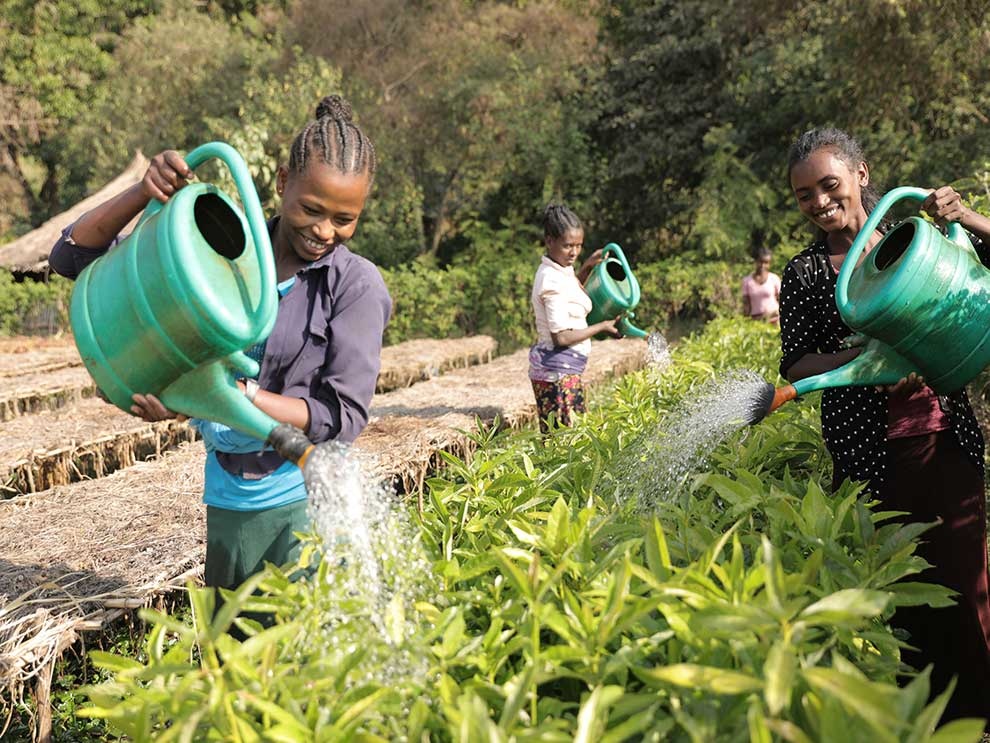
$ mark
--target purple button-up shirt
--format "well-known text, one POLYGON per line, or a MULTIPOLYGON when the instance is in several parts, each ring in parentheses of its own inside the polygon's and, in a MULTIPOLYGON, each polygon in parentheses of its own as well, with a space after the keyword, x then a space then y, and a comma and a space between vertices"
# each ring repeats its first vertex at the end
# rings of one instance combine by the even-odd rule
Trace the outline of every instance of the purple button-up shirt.
MULTIPOLYGON (((258 380, 262 389, 306 401, 311 419, 307 437, 316 444, 331 440, 352 443, 366 426, 380 365, 381 340, 391 312, 391 300, 381 274, 372 262, 351 252, 344 244, 338 244, 330 253, 300 269, 288 294, 280 300, 275 325, 267 340, 258 380)), ((74 280, 84 268, 120 240, 103 249, 87 249, 72 242, 70 224, 51 251, 48 264, 58 273, 74 280)), ((228 472, 255 480, 277 469, 285 461, 273 450, 257 454, 218 453, 218 460, 228 472)), ((277 218, 269 221, 269 232, 274 234, 277 218)))

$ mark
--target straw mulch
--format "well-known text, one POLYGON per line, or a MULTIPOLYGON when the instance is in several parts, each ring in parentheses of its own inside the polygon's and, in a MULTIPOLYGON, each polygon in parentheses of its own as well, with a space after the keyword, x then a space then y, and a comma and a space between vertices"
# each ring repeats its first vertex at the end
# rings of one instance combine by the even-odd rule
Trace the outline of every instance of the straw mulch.
MULTIPOLYGON (((7 421, 22 415, 58 409, 94 395, 96 387, 82 363, 71 338, 42 339, 14 338, 0 340, 0 415, 0 421, 7 421)), ((490 361, 495 354, 497 342, 489 336, 436 340, 427 339, 407 341, 382 349, 382 364, 376 388, 377 393, 408 386, 456 368, 463 368, 490 361)))
POLYGON ((140 461, 159 456, 182 442, 195 440, 197 434, 188 424, 172 421, 149 423, 122 411, 98 398, 90 398, 68 407, 27 416, 20 416, 4 423, 0 440, 0 498, 35 492, 81 480, 101 477, 140 461))
POLYGON ((489 336, 480 335, 470 337, 447 339, 416 339, 383 348, 381 354, 382 365, 376 388, 377 394, 415 384, 439 375, 451 369, 464 368, 491 361, 496 352, 497 342, 489 336))
POLYGON ((0 338, 0 379, 17 378, 22 375, 50 371, 70 366, 81 366, 82 362, 71 336, 49 336, 45 337, 25 336, 13 336, 6 338, 0 338))
POLYGON ((50 410, 56 410, 81 400, 93 397, 96 391, 96 386, 85 367, 78 365, 53 366, 43 372, 24 373, 16 376, 0 377, 0 382, 4 389, 0 393, 0 421, 8 421, 20 416, 50 410))
POLYGON ((98 629, 124 611, 150 602, 154 597, 200 575, 205 547, 205 510, 201 503, 203 450, 200 444, 186 444, 155 463, 140 463, 109 476, 0 502, 0 620, 0 691, 19 696, 25 683, 41 674, 40 679, 50 678, 51 666, 62 651, 74 642, 79 631, 98 629))
MULTIPOLYGON (((433 469, 440 450, 462 455, 470 451, 471 441, 464 432, 476 429, 476 420, 489 425, 497 418, 502 426, 516 427, 535 421, 536 411, 534 395, 528 376, 528 353, 525 349, 480 366, 452 372, 409 388, 377 396, 373 401, 369 424, 358 440, 357 445, 378 460, 380 474, 394 479, 404 492, 419 491, 426 474, 433 469)), ((588 367, 582 378, 589 387, 641 367, 645 364, 646 342, 640 340, 625 339, 595 342, 588 367)))

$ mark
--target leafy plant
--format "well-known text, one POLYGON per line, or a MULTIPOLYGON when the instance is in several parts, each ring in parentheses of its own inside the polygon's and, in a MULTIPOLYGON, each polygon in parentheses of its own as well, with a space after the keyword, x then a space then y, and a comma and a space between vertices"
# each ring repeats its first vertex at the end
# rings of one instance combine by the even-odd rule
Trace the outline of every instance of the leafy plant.
POLYGON ((374 614, 354 596, 347 608, 353 618, 325 630, 328 600, 347 567, 323 560, 313 574, 319 547, 314 542, 297 565, 267 569, 214 607, 209 591, 193 591, 193 626, 153 613, 146 662, 101 654, 93 662, 116 672, 116 681, 91 687, 88 714, 104 718, 135 740, 239 739, 244 740, 733 740, 970 741, 978 739, 983 721, 960 721, 934 731, 949 691, 928 703, 928 671, 901 689, 894 682, 902 642, 886 623, 898 606, 951 601, 948 590, 910 580, 926 566, 913 552, 923 525, 904 525, 873 509, 856 484, 826 496, 822 444, 814 428, 815 400, 789 405, 755 428, 735 433, 683 489, 646 512, 614 463, 700 385, 727 368, 748 364, 768 375, 776 360, 776 332, 760 323, 721 320, 677 348, 671 369, 628 376, 574 427, 550 434, 477 432, 470 462, 444 453, 445 469, 426 484, 426 508, 415 517, 438 587, 420 601, 374 614), (407 653, 422 654, 428 670, 383 682, 372 671, 407 653), (272 611, 276 623, 266 630, 243 614, 272 611), (380 628, 399 621, 407 631, 382 635, 380 628), (227 633, 233 623, 248 637, 240 643, 227 633), (168 636, 178 639, 170 650, 161 649, 168 636), (297 568, 310 577, 288 579, 297 568))

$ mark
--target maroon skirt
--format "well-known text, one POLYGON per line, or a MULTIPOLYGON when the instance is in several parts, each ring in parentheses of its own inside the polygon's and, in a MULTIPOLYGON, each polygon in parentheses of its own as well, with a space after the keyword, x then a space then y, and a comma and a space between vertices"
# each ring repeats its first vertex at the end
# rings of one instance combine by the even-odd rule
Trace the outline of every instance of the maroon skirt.
MULTIPOLYGON (((905 651, 903 660, 919 671, 932 664, 932 697, 944 690, 954 675, 958 684, 942 719, 946 721, 963 717, 990 718, 990 601, 988 595, 986 500, 983 477, 964 452, 951 429, 931 434, 888 440, 887 484, 877 496, 884 510, 907 511, 901 521, 942 522, 921 535, 917 553, 933 567, 908 579, 939 584, 958 592, 955 605, 942 608, 923 606, 898 608, 891 623, 909 634, 908 642, 918 649, 905 651)), ((837 472, 836 485, 843 475, 837 472)))

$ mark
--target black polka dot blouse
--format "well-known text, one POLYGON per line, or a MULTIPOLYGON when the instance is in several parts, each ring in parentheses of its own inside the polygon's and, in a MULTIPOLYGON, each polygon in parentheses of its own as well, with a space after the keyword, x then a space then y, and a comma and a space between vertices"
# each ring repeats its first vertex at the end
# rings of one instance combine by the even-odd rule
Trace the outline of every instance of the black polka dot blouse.
MULTIPOLYGON (((821 238, 790 260, 783 273, 780 304, 782 356, 779 373, 785 377, 792 364, 808 353, 833 353, 843 350, 842 340, 852 334, 839 315, 835 301, 836 274, 829 261, 826 242, 821 238)), ((870 482, 870 489, 878 492, 885 480, 887 413, 887 395, 871 386, 824 389, 821 408, 823 438, 837 469, 852 478, 870 482)), ((984 440, 965 391, 961 390, 939 399, 950 418, 954 432, 967 455, 982 473, 984 440)), ((990 248, 973 239, 982 262, 990 266, 990 248)))

